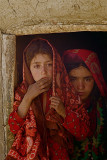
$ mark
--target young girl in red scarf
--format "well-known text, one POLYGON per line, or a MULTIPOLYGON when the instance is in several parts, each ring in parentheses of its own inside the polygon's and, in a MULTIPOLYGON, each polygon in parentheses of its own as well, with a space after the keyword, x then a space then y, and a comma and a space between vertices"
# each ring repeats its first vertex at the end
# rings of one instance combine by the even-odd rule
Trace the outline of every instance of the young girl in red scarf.
POLYGON ((64 66, 59 55, 52 45, 46 40, 39 38, 31 41, 24 51, 23 58, 23 81, 17 89, 15 93, 15 101, 13 107, 13 112, 10 114, 8 124, 9 122, 11 132, 15 135, 15 140, 6 158, 6 160, 53 160, 69 160, 70 156, 73 152, 73 139, 74 137, 79 140, 85 139, 89 131, 89 118, 87 112, 82 105, 79 104, 79 100, 78 96, 75 91, 70 82, 64 66))
POLYGON ((97 55, 92 51, 87 50, 83 49, 72 49, 74 50, 69 50, 65 51, 63 57, 63 61, 69 74, 70 79, 72 84, 76 90, 79 95, 82 102, 89 115, 90 119, 90 131, 87 138, 83 141, 79 142, 75 140, 74 156, 75 157, 71 159, 78 160, 106 160, 107 158, 107 117, 106 119, 107 111, 107 104, 106 100, 107 94, 107 87, 104 80, 101 69, 99 61, 97 55))

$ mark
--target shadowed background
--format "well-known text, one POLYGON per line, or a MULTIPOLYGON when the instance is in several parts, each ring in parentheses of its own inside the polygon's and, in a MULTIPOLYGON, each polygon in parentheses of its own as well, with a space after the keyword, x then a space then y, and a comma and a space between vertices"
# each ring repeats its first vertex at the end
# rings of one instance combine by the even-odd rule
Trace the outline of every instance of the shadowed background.
POLYGON ((16 48, 17 56, 16 54, 17 64, 17 83, 20 83, 22 80, 22 65, 23 61, 22 56, 24 48, 25 48, 30 41, 34 38, 41 37, 47 39, 57 50, 60 54, 61 55, 63 54, 64 50, 70 49, 81 48, 92 50, 97 53, 99 58, 103 73, 104 77, 107 83, 107 76, 106 72, 107 66, 107 32, 89 32, 85 31, 87 32, 79 32, 65 33, 61 33, 43 34, 29 35, 21 36, 17 36, 16 39, 16 48))

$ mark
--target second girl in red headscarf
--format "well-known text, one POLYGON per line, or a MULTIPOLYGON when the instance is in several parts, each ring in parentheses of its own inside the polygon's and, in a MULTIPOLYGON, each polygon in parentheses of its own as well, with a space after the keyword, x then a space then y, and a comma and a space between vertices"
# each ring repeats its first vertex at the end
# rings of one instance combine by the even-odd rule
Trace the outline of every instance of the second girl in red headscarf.
POLYGON ((81 98, 82 103, 87 111, 89 115, 90 119, 90 131, 87 138, 84 140, 80 142, 79 141, 75 141, 74 154, 74 160, 92 160, 90 159, 97 160, 106 160, 107 158, 107 117, 106 119, 107 111, 107 104, 106 100, 107 94, 107 87, 103 77, 100 65, 98 58, 98 56, 92 51, 84 49, 72 49, 74 50, 69 50, 65 51, 63 57, 63 61, 69 74, 70 79, 72 84, 81 98))

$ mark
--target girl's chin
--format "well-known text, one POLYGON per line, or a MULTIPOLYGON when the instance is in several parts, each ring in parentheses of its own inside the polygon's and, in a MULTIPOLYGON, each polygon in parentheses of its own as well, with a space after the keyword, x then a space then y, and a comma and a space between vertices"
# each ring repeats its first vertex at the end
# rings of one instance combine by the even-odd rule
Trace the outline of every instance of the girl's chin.
POLYGON ((87 101, 88 97, 80 97, 82 102, 83 103, 87 101))

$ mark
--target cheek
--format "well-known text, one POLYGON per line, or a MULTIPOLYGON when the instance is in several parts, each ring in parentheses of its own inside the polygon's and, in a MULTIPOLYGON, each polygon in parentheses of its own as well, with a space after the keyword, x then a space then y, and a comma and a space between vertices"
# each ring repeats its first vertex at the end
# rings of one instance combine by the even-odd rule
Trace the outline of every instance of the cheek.
POLYGON ((51 70, 48 70, 48 74, 52 77, 53 73, 53 69, 49 69, 51 70))
POLYGON ((40 78, 40 72, 36 71, 32 71, 31 74, 32 72, 32 76, 35 81, 38 81, 40 78))
POLYGON ((35 72, 32 71, 31 73, 34 79, 35 75, 35 72))
POLYGON ((91 93, 91 92, 93 89, 94 85, 94 81, 92 82, 87 85, 85 86, 87 86, 87 90, 91 93))

